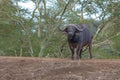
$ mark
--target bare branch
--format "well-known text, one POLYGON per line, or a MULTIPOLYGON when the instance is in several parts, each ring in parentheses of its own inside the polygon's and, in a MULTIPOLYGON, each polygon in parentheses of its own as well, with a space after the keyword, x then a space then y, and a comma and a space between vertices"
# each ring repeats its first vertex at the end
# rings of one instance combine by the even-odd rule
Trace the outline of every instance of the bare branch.
POLYGON ((65 6, 60 17, 60 18, 57 23, 58 23, 56 28, 53 29, 56 30, 60 24, 63 16, 67 8, 70 3, 71 0, 69 0, 67 4, 65 6))

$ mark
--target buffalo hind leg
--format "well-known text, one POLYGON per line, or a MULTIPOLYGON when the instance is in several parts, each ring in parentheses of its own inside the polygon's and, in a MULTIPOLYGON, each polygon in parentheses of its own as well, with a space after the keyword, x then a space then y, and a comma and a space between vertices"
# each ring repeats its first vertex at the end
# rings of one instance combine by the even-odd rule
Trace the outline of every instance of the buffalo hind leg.
POLYGON ((87 46, 89 46, 89 54, 91 60, 92 58, 92 51, 91 53, 92 44, 91 43, 87 46))
POLYGON ((79 55, 80 59, 82 58, 82 50, 81 48, 79 55))
POLYGON ((74 60, 74 49, 70 50, 72 51, 72 54, 71 59, 74 60))

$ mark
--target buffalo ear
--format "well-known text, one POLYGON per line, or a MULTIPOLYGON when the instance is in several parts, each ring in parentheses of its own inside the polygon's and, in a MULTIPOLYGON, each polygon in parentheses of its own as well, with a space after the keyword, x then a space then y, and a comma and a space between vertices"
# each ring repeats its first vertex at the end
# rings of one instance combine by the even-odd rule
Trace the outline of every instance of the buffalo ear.
POLYGON ((66 28, 61 32, 66 33, 67 33, 67 28, 66 28))
POLYGON ((66 28, 62 30, 59 26, 58 28, 59 30, 64 33, 67 33, 67 28, 66 28))

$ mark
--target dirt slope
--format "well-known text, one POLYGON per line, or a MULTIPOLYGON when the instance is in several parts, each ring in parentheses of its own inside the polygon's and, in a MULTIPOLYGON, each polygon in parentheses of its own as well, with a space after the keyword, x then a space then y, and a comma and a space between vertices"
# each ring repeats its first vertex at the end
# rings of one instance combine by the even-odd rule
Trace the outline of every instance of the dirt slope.
POLYGON ((35 58, 17 57, 0 57, 0 80, 120 80, 120 60, 98 60, 94 59, 90 60, 84 60, 76 61, 78 60, 73 61, 69 59, 62 59, 56 58, 58 59, 52 58, 35 58))

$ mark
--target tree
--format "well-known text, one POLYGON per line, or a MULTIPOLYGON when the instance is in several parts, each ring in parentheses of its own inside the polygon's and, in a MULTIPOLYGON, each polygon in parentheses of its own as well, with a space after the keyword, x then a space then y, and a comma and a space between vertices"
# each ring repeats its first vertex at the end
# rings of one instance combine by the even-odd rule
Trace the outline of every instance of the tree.
POLYGON ((10 51, 10 54, 15 53, 16 53, 16 50, 13 49, 15 48, 18 41, 16 38, 18 38, 18 34, 20 34, 15 31, 17 30, 14 23, 14 22, 16 10, 16 7, 14 6, 12 1, 10 0, 2 0, 0 3, 0 36, 1 34, 0 39, 1 43, 0 44, 1 45, 0 48, 1 55, 7 55, 7 52, 10 51))

